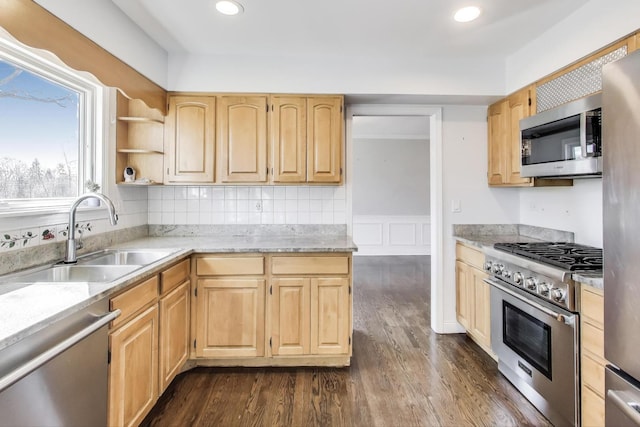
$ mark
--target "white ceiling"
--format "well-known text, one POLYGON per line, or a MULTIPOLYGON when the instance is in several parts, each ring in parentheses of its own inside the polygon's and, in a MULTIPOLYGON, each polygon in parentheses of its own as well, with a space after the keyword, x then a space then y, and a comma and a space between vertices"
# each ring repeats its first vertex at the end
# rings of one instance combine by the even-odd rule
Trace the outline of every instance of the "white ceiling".
POLYGON ((585 0, 396 0, 392 1, 372 0, 240 0, 244 7, 244 13, 233 17, 220 15, 215 10, 213 0, 111 0, 153 39, 170 53, 185 53, 205 55, 315 56, 385 57, 389 62, 395 59, 494 57, 506 57, 585 4, 585 0), (483 13, 477 21, 464 24, 454 22, 452 16, 456 8, 470 4, 481 6, 483 13))

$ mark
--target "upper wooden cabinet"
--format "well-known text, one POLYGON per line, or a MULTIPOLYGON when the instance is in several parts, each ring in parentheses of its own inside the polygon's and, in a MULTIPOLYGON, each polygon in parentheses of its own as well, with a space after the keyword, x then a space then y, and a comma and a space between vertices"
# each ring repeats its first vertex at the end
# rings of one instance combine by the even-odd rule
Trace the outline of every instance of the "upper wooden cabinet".
POLYGON ((224 183, 245 182, 265 183, 267 179, 267 96, 219 96, 217 106, 217 130, 219 150, 219 181, 224 183))
POLYGON ((307 182, 339 183, 341 179, 341 155, 343 135, 342 105, 343 97, 312 97, 307 99, 307 182))
POLYGON ((520 173, 520 165, 521 159, 519 121, 523 118, 530 116, 535 110, 534 93, 533 87, 522 90, 490 106, 488 110, 488 181, 490 186, 529 186, 533 183, 531 178, 521 178, 520 173))
POLYGON ((342 179, 343 111, 343 96, 326 96, 300 97, 272 95, 271 100, 272 107, 271 124, 271 131, 273 182, 292 183, 296 182, 323 183, 340 183, 342 179))
POLYGON ((306 182, 307 124, 306 123, 307 113, 306 98, 302 97, 282 96, 271 96, 272 109, 271 120, 271 130, 273 181, 287 183, 306 182))
POLYGON ((166 168, 165 183, 214 183, 215 140, 215 124, 216 114, 215 107, 216 99, 212 96, 170 96, 168 114, 165 123, 165 140, 166 168))

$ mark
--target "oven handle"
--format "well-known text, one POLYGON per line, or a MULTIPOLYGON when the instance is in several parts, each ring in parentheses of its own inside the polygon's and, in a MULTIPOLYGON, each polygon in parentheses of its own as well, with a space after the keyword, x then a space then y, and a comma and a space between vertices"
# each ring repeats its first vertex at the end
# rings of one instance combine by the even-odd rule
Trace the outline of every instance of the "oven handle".
POLYGON ((588 156, 587 150, 586 133, 586 127, 587 123, 586 116, 586 112, 585 114, 584 112, 580 114, 580 139, 581 153, 583 158, 587 158, 588 156))
POLYGON ((575 325, 575 315, 567 315, 560 313, 558 313, 548 308, 541 305, 536 302, 525 298, 510 289, 509 289, 497 281, 490 278, 486 278, 482 280, 488 284, 497 288, 502 291, 527 304, 532 306, 550 316, 554 318, 559 322, 569 325, 575 325))

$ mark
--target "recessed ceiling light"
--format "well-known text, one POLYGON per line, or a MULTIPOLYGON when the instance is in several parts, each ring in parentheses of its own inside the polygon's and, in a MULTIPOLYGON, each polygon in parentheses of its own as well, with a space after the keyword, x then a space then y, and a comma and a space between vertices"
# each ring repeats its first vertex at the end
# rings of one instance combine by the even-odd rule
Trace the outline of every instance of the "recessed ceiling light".
POLYGON ((223 14, 228 15, 235 15, 241 13, 244 9, 241 4, 235 1, 229 0, 224 0, 216 2, 215 6, 218 11, 223 14))
POLYGON ((456 12, 454 16, 454 20, 458 22, 469 22, 478 18, 481 12, 479 8, 474 6, 465 7, 460 9, 456 12))

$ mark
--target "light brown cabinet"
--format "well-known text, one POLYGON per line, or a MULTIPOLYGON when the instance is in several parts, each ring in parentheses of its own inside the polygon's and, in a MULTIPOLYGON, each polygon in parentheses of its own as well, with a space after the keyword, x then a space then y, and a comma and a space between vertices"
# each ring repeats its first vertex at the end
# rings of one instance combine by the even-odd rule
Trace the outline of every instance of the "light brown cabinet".
POLYGON ((606 364, 608 363, 604 357, 604 298, 603 291, 585 284, 580 284, 581 350, 581 385, 582 407, 582 425, 585 427, 604 426, 605 401, 605 385, 604 381, 606 364))
POLYGON ((302 355, 310 354, 311 328, 310 297, 310 282, 308 278, 274 278, 270 289, 271 309, 271 328, 272 352, 273 356, 302 355))
POLYGON ((218 156, 220 177, 219 182, 226 183, 243 182, 264 183, 267 179, 267 111, 268 107, 267 96, 218 96, 217 101, 217 127, 218 143, 220 150, 218 156))
POLYGON ((192 262, 197 276, 197 292, 193 298, 195 324, 191 327, 196 339, 194 355, 198 364, 213 366, 236 364, 247 366, 292 366, 309 365, 312 358, 317 365, 348 366, 351 353, 352 307, 351 292, 351 255, 341 254, 261 254, 225 255, 206 254, 195 256, 192 262))
POLYGON ((169 99, 168 114, 165 121, 165 139, 166 167, 165 184, 176 183, 213 183, 215 178, 215 148, 216 98, 212 96, 179 96, 171 95, 169 99))
POLYGON ((343 96, 315 96, 303 97, 272 95, 271 133, 273 182, 341 183, 342 177, 343 117, 343 96))
POLYGON ((272 153, 271 164, 273 170, 272 181, 280 183, 297 183, 306 182, 307 129, 306 122, 307 114, 306 97, 272 95, 271 100, 271 109, 270 124, 272 153))
POLYGON ((190 260, 187 259, 168 269, 160 275, 161 279, 160 285, 161 295, 159 302, 159 323, 160 327, 159 336, 159 395, 161 395, 178 373, 189 357, 190 311, 190 287, 189 272, 190 260))
POLYGON ((533 183, 531 178, 521 178, 520 173, 521 153, 520 149, 519 122, 522 118, 530 116, 535 110, 535 92, 533 88, 526 88, 488 107, 488 181, 490 186, 529 186, 533 183))
POLYGON ((469 336, 492 357, 496 358, 491 349, 490 322, 490 286, 483 280, 489 276, 483 270, 484 254, 479 250, 457 242, 456 247, 456 312, 458 322, 466 329, 469 336))
POLYGON ((264 356, 265 352, 265 290, 266 286, 264 256, 246 256, 204 255, 195 257, 193 261, 197 277, 196 293, 194 298, 195 310, 195 358, 252 358, 264 356))
POLYGON ((343 139, 342 97, 308 97, 307 102, 307 182, 316 183, 337 183, 341 182, 342 169, 341 160, 342 143, 343 139))
POLYGON ((271 329, 272 353, 275 356, 292 355, 343 355, 350 354, 351 327, 352 317, 351 313, 350 258, 346 256, 278 256, 271 257, 271 269, 273 276, 270 289, 271 329))
POLYGON ((265 280, 252 278, 226 278, 224 279, 198 279, 197 286, 197 303, 196 356, 204 358, 260 357, 264 355, 264 304, 265 280))
POLYGON ((160 112, 150 108, 140 100, 128 98, 116 89, 116 112, 117 116, 116 129, 116 160, 115 183, 120 184, 129 184, 124 181, 124 171, 126 167, 132 167, 136 172, 136 179, 146 178, 155 183, 162 183, 163 179, 164 154, 163 139, 164 126, 163 126, 164 118, 160 112))
POLYGON ((109 341, 111 356, 109 371, 109 411, 108 426, 138 426, 155 404, 158 394, 158 307, 154 304, 110 334, 109 341))
POLYGON ((108 426, 137 426, 143 420, 167 386, 186 362, 189 348, 189 327, 190 323, 189 304, 190 287, 189 274, 189 260, 185 260, 167 269, 159 275, 155 275, 133 286, 116 296, 110 299, 110 310, 121 309, 121 315, 112 322, 109 337, 110 363, 109 361, 108 426))
POLYGON ((272 352, 273 356, 298 355, 343 355, 349 353, 350 329, 350 294, 349 279, 340 277, 326 278, 287 278, 273 278, 271 290, 271 313, 272 317, 271 328, 272 352))

